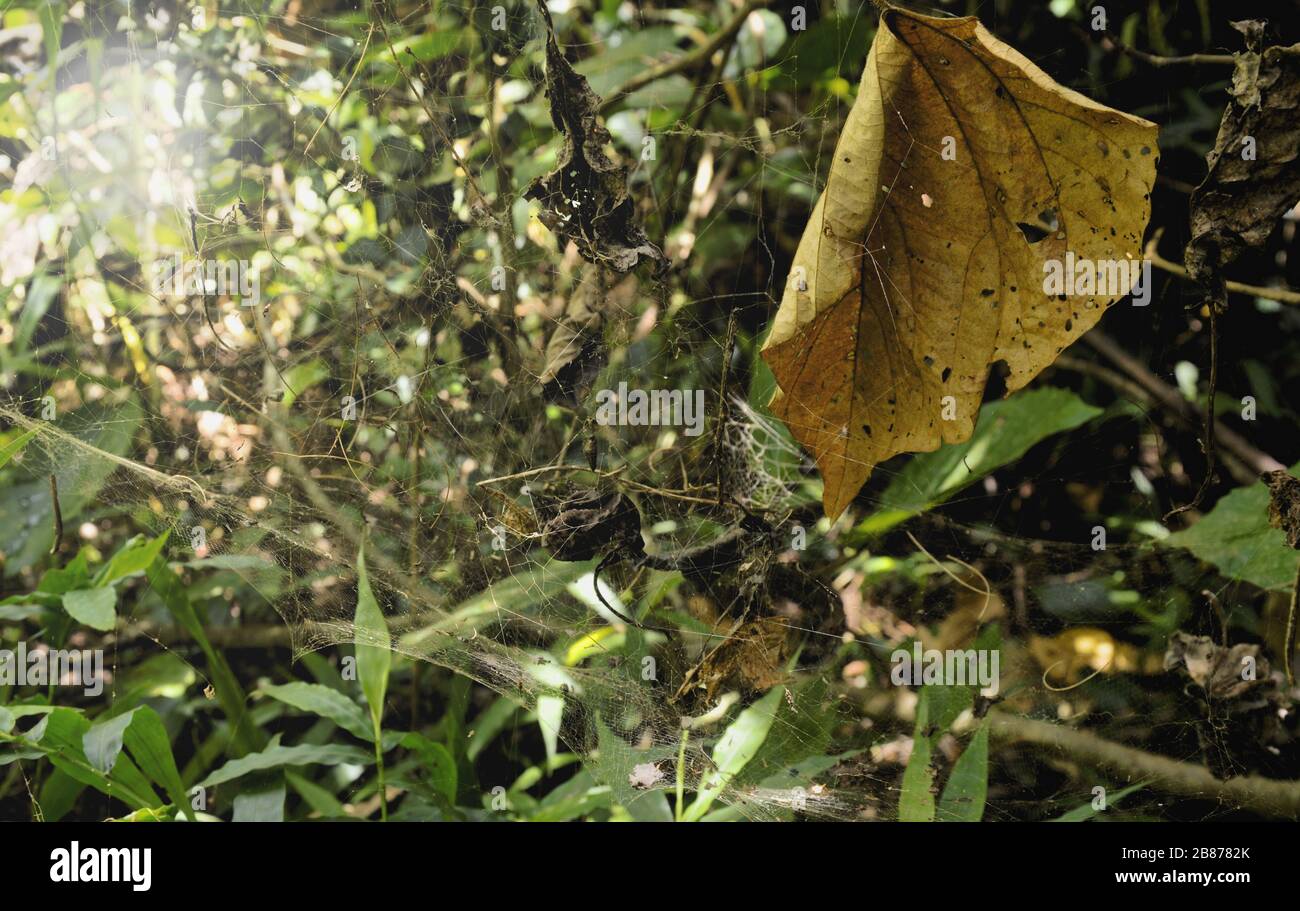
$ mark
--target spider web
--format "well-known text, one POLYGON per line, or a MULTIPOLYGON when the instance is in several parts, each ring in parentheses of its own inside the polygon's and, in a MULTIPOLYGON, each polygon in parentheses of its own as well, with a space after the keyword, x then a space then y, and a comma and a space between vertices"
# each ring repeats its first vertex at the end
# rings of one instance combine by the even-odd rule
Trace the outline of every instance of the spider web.
MULTIPOLYGON (((771 226, 813 199, 845 102, 833 98, 791 113, 758 82, 749 99, 764 125, 725 132, 701 124, 710 107, 725 104, 740 75, 781 62, 758 55, 701 81, 668 112, 653 93, 630 105, 614 136, 648 223, 683 224, 664 243, 678 278, 609 278, 621 308, 602 327, 609 358, 590 386, 705 390, 709 418, 699 438, 670 427, 591 427, 592 397, 550 403, 542 399, 543 341, 560 326, 583 264, 540 225, 521 190, 556 154, 542 93, 540 23, 528 5, 511 5, 503 50, 531 67, 485 75, 480 56, 458 52, 394 67, 382 53, 441 28, 472 42, 482 9, 447 3, 366 12, 293 3, 290 13, 242 3, 199 26, 158 13, 82 25, 107 38, 97 73, 83 54, 60 63, 56 89, 29 76, 17 101, 30 147, 53 135, 60 154, 35 189, 62 203, 25 208, 6 253, 37 234, 40 252, 5 259, 11 312, 31 303, 41 273, 63 282, 64 304, 43 310, 32 369, 18 370, 0 417, 35 435, 17 468, 19 550, 9 547, 7 573, 31 572, 49 543, 47 475, 55 475, 64 517, 84 542, 124 526, 169 536, 166 554, 194 580, 215 568, 243 583, 214 599, 236 625, 276 613, 290 631, 295 656, 355 641, 355 564, 363 544, 376 594, 398 654, 453 670, 533 713, 546 738, 565 744, 632 815, 658 813, 653 795, 672 793, 681 745, 686 790, 718 790, 717 806, 740 818, 875 818, 893 813, 901 766, 871 729, 880 701, 907 700, 842 672, 850 657, 882 662, 910 630, 939 625, 959 594, 956 557, 1023 599, 1036 582, 1111 574, 1145 551, 1039 538, 1042 528, 990 527, 972 516, 998 514, 1009 492, 995 483, 965 490, 931 524, 947 546, 935 558, 905 546, 897 558, 844 544, 850 522, 818 522, 816 476, 783 427, 762 411, 767 392, 754 341, 780 290, 771 226), (809 569, 835 597, 835 614, 753 607, 733 592, 720 599, 677 574, 619 559, 596 583, 597 560, 562 562, 541 549, 533 494, 554 481, 616 489, 636 502, 651 553, 665 556, 711 544, 745 511, 782 530, 807 526, 809 569), (250 308, 231 295, 157 295, 145 269, 175 255, 245 261, 260 276, 262 299, 250 308), (765 748, 734 780, 717 768, 719 733, 769 686, 781 687, 765 748), (760 688, 729 677, 698 686, 700 663, 778 623, 791 638, 761 670, 783 681, 760 688), (748 237, 732 270, 695 267, 738 232, 748 237), (659 171, 695 166, 694 180, 665 197, 659 171), (662 154, 637 161, 638 133, 654 137, 662 154), (868 612, 857 636, 845 629, 850 603, 868 612), (648 762, 662 775, 644 790, 631 782, 648 762), (480 125, 494 103, 506 112, 498 131, 480 125), (597 440, 596 473, 580 451, 588 437, 597 440), (714 721, 706 717, 734 692, 743 697, 714 721), (611 616, 610 605, 645 622, 644 630, 611 616), (720 478, 737 507, 715 507, 720 478), (493 266, 506 267, 507 290, 493 289, 493 266), (498 207, 504 181, 514 202, 508 213, 498 207), (900 561, 922 584, 899 582, 900 561), (40 419, 52 399, 63 418, 40 419), (512 375, 499 353, 520 355, 512 375)), ((567 54, 596 62, 647 29, 681 47, 673 25, 623 7, 603 12, 589 44, 565 43, 567 54)), ((1131 695, 1132 682, 1107 675, 1051 700, 1036 672, 1020 670, 1021 698, 1058 708, 1077 697, 1099 707, 1131 695)), ((1088 790, 1067 777, 1035 794, 1067 808, 1088 799, 1088 790)), ((1071 479, 1049 460, 1021 482, 1063 488, 1071 479)), ((986 818, 1026 816, 1008 784, 986 818)), ((1023 779, 1035 766, 994 754, 997 778, 1023 779)), ((1155 578, 1128 582, 1155 605, 1174 602, 1155 578)), ((898 469, 886 464, 863 499, 875 505, 898 469)), ((1078 431, 1071 445, 1088 450, 1091 427, 1078 431)), ((772 561, 807 563, 786 547, 772 561)))

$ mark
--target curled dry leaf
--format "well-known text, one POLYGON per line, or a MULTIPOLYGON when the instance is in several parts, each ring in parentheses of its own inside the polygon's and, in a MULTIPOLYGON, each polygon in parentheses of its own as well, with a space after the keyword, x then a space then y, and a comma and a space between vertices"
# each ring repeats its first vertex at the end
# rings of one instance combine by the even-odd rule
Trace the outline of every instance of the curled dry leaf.
POLYGON ((1270 496, 1268 518, 1271 526, 1282 530, 1286 536, 1287 544, 1294 549, 1300 549, 1300 480, 1285 471, 1265 472, 1261 477, 1268 489, 1270 496))
POLYGON ((840 137, 827 181, 797 250, 787 287, 763 352, 780 388, 771 406, 818 463, 825 484, 824 509, 833 518, 844 510, 878 463, 898 453, 926 451, 970 438, 992 364, 1006 362, 1008 394, 1026 385, 1131 286, 1064 296, 1045 292, 1045 263, 1138 260, 1157 162, 1156 124, 1100 105, 1060 85, 972 18, 934 19, 894 9, 883 13, 857 97, 840 137))
POLYGON ((604 321, 602 308, 606 285, 600 267, 588 265, 547 341, 544 368, 539 378, 545 400, 577 402, 605 363, 608 353, 603 344, 602 334, 604 321))
POLYGON ((1210 698, 1227 700, 1240 698, 1258 688, 1272 690, 1276 686, 1270 678, 1270 667, 1267 659, 1262 656, 1258 645, 1242 643, 1228 648, 1217 645, 1208 637, 1178 632, 1171 635, 1164 661, 1165 670, 1184 669, 1189 678, 1204 690, 1210 698))
POLYGON ((1217 270, 1237 258, 1244 249, 1261 246, 1285 212, 1300 198, 1300 61, 1300 45, 1263 48, 1265 23, 1252 20, 1232 23, 1245 37, 1247 49, 1237 55, 1233 79, 1214 149, 1207 155, 1208 175, 1192 194, 1190 208, 1191 237, 1184 260, 1192 277, 1212 287, 1222 283, 1217 270))
POLYGON ((603 149, 612 139, 598 117, 602 100, 592 90, 586 78, 575 71, 560 51, 547 6, 540 0, 538 4, 546 26, 546 82, 553 124, 564 138, 555 169, 533 182, 524 195, 542 203, 541 221, 564 241, 572 241, 586 260, 624 273, 633 269, 644 256, 662 266, 666 260, 635 221, 634 204, 627 190, 628 169, 610 160, 603 149))

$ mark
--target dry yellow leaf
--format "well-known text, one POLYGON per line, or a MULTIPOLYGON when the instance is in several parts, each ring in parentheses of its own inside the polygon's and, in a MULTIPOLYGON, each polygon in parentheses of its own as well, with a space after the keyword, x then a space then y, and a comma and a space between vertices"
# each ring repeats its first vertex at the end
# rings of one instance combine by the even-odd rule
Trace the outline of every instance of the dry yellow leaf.
POLYGON ((801 240, 782 301, 762 353, 780 386, 771 407, 818 463, 825 484, 824 511, 835 519, 852 500, 876 464, 898 453, 926 451, 970 438, 991 365, 1005 361, 1007 394, 1024 386, 1131 288, 1148 218, 1157 157, 1156 124, 1109 108, 1059 85, 1017 51, 994 37, 975 18, 939 19, 891 9, 882 14, 857 97, 839 139, 827 183, 801 240), (1076 285, 1068 271, 1066 294, 1048 293, 1045 279, 1053 263, 1091 273, 1076 285))

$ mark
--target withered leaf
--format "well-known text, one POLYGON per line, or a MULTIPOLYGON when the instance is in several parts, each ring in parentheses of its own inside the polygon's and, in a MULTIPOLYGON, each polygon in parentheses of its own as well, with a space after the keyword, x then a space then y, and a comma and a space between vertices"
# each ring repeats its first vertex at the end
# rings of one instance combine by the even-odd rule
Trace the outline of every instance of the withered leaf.
POLYGON ((576 562, 587 560, 611 548, 618 548, 628 557, 638 556, 644 549, 639 511, 631 500, 617 492, 603 493, 594 490, 581 489, 559 496, 552 496, 539 491, 532 497, 542 523, 542 543, 557 560, 576 562))
POLYGON ((1300 480, 1281 470, 1264 473, 1261 477, 1269 491, 1270 497, 1268 517, 1271 526, 1283 530, 1289 547, 1300 550, 1300 480))
POLYGON ((1187 269, 1193 278, 1222 292, 1219 269, 1236 259, 1245 249, 1262 245, 1285 212, 1300 198, 1300 46, 1263 48, 1264 22, 1252 20, 1232 23, 1245 37, 1247 49, 1237 55, 1229 102, 1224 112, 1214 149, 1207 156, 1208 174, 1192 194, 1190 208, 1191 238, 1185 256, 1187 269))
POLYGON ((598 118, 601 100, 592 90, 586 78, 575 71, 559 49, 549 12, 543 0, 537 2, 546 26, 546 82, 553 124, 564 138, 555 169, 531 183, 524 196, 542 203, 541 221, 564 241, 573 241, 583 258, 623 273, 633 269, 643 257, 662 265, 665 261, 662 254, 635 221, 635 206, 627 190, 628 169, 609 160, 603 148, 612 138, 598 118))
POLYGON ((604 278, 600 267, 588 265, 567 303, 563 314, 552 331, 545 348, 545 363, 540 379, 545 400, 576 402, 604 364, 607 355, 602 336, 604 321, 602 305, 605 294, 604 278))
POLYGON ((1217 645, 1208 637, 1176 632, 1170 638, 1164 662, 1165 670, 1184 669, 1191 680, 1203 689, 1210 698, 1226 700, 1240 698, 1258 687, 1271 688, 1269 661, 1260 654, 1260 645, 1241 643, 1228 648, 1217 645), (1247 680, 1242 669, 1253 664, 1254 673, 1247 680))
POLYGON ((824 509, 833 518, 844 510, 878 463, 898 453, 925 451, 970 438, 991 365, 1005 361, 1007 393, 1018 391, 1096 322, 1107 307, 1129 291, 1149 214, 1157 156, 1157 125, 1106 107, 1056 84, 1042 71, 971 18, 941 19, 890 9, 881 18, 856 100, 839 139, 827 183, 802 237, 782 301, 763 351, 780 389, 771 406, 818 463, 825 484, 824 509), (1119 263, 1107 291, 1058 296, 1045 291, 1045 263, 1068 263, 1067 252, 1077 261, 1119 263))

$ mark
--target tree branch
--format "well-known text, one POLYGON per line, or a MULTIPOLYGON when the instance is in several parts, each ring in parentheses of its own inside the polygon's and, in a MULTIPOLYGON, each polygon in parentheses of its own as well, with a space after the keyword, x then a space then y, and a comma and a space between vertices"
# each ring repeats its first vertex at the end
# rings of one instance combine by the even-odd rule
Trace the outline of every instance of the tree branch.
POLYGON ((744 6, 717 32, 703 45, 666 63, 651 68, 633 77, 610 93, 601 106, 602 112, 637 90, 657 80, 693 69, 704 64, 721 48, 733 39, 751 13, 769 5, 773 0, 747 0, 744 6))
MULTIPOLYGON (((1118 367, 1164 406, 1191 420, 1199 418, 1193 406, 1178 391, 1161 380, 1100 330, 1095 329, 1083 336, 1090 345, 1118 367)), ((1286 468, 1278 460, 1256 448, 1229 427, 1219 427, 1217 436, 1219 442, 1258 474, 1286 468)))
POLYGON ((988 716, 992 736, 1004 742, 1021 741, 1063 753, 1073 759, 1120 775, 1128 782, 1149 778, 1151 787, 1166 793, 1185 797, 1215 799, 1261 815, 1277 818, 1300 819, 1300 781, 1270 779, 1257 776, 1243 776, 1222 780, 1214 777, 1207 768, 1105 740, 1088 731, 1016 716, 994 710, 988 716))

